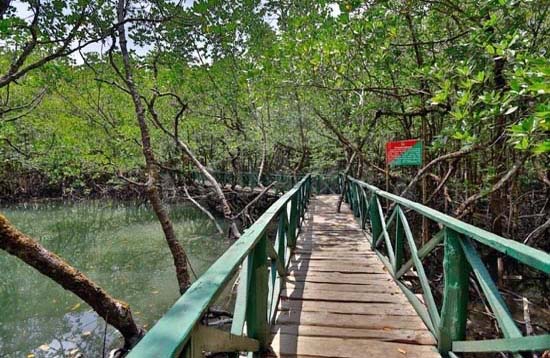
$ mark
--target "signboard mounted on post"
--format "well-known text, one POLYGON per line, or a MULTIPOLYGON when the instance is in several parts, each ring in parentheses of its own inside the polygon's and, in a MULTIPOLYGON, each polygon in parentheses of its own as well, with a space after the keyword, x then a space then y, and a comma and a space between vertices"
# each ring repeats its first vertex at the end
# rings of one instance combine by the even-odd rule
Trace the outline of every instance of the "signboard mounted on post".
POLYGON ((423 144, 421 140, 415 139, 410 139, 408 140, 394 141, 386 143, 386 163, 389 167, 408 166, 422 166, 422 160, 423 144))

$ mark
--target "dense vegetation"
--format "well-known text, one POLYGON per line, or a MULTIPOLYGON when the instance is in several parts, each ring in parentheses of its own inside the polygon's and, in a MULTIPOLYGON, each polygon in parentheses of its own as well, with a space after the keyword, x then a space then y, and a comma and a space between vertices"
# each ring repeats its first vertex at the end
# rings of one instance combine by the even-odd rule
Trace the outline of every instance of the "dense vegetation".
MULTIPOLYGON (((520 239, 529 234, 521 226, 535 228, 547 219, 548 207, 543 199, 548 186, 550 112, 548 43, 550 26, 547 1, 478 1, 278 2, 237 2, 199 1, 188 7, 142 2, 128 4, 134 20, 129 27, 134 76, 144 104, 158 113, 158 120, 147 114, 151 122, 151 141, 161 169, 189 167, 189 161, 159 125, 171 130, 177 117, 180 135, 204 165, 220 170, 255 171, 275 172, 340 171, 351 158, 353 175, 381 179, 384 171, 384 143, 391 139, 422 138, 427 145, 427 162, 438 161, 426 170, 429 203, 449 211, 483 213, 492 230, 520 239), (529 208, 521 208, 525 197, 531 198, 529 208)), ((62 1, 41 6, 37 24, 30 24, 35 2, 9 7, 2 20, 2 100, 0 130, 2 162, 1 192, 4 199, 45 194, 61 195, 82 194, 122 182, 114 175, 118 172, 142 178, 144 164, 132 100, 117 73, 123 63, 111 30, 116 4, 105 1, 94 3, 62 1), (73 38, 62 48, 70 27, 76 29, 73 38), (37 40, 27 55, 25 46, 31 43, 34 30, 37 40), (78 48, 90 41, 97 41, 94 46, 78 48)), ((399 193, 415 174, 415 170, 392 171, 391 189, 399 193)))
MULTIPOLYGON (((101 195, 126 186, 147 188, 152 205, 162 197, 162 184, 176 172, 209 169, 238 172, 279 173, 335 173, 347 170, 353 176, 384 186, 385 169, 384 146, 388 140, 419 138, 425 142, 426 158, 423 168, 394 169, 390 172, 389 190, 410 197, 494 232, 545 250, 550 250, 550 155, 550 4, 547 0, 321 1, 229 1, 203 0, 182 4, 165 1, 108 1, 66 0, 9 2, 0 0, 0 198, 11 202, 32 197, 101 195)), ((176 244, 170 247, 176 261, 185 262, 176 244)), ((168 225, 163 227, 169 245, 175 244, 168 225)), ((180 271, 180 288, 183 292, 189 282, 180 271)), ((236 217, 226 205, 223 210, 227 220, 236 217)), ((157 214, 162 223, 163 213, 159 205, 157 214)))

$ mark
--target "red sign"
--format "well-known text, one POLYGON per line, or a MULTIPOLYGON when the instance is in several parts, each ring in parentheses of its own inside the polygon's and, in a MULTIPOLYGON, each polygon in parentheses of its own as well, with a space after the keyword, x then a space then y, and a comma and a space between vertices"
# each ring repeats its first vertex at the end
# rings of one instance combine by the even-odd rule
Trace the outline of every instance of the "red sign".
POLYGON ((408 139, 410 140, 395 141, 386 143, 386 161, 388 165, 395 166, 409 166, 422 165, 422 142, 417 139, 408 139))

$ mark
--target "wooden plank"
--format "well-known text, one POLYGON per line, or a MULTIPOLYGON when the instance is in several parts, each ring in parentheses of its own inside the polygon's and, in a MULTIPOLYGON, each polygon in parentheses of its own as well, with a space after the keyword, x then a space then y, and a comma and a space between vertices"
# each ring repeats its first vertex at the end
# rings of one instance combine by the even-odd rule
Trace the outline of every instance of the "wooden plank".
POLYGON ((287 324, 291 324, 335 327, 350 328, 381 329, 379 330, 390 329, 398 329, 427 330, 419 317, 409 316, 375 315, 364 315, 342 314, 323 312, 287 311, 283 311, 279 313, 275 323, 280 325, 287 324))
POLYGON ((327 239, 323 240, 308 241, 300 240, 298 243, 299 247, 320 247, 329 246, 327 247, 334 246, 343 248, 346 247, 362 247, 365 251, 368 250, 366 247, 370 246, 366 240, 340 240, 327 239))
POLYGON ((361 292, 365 293, 372 292, 385 292, 400 293, 401 291, 395 283, 387 281, 381 281, 373 281, 363 285, 353 284, 331 283, 302 282, 294 282, 288 281, 285 283, 287 288, 300 289, 306 289, 341 292, 361 292))
POLYGON ((290 262, 295 263, 304 262, 310 264, 323 264, 327 262, 333 263, 336 262, 340 264, 350 265, 357 264, 365 265, 372 264, 380 264, 380 262, 375 255, 370 256, 340 257, 336 257, 328 255, 323 256, 319 257, 313 257, 313 258, 309 255, 295 255, 290 262))
POLYGON ((387 272, 384 268, 380 267, 364 266, 366 267, 358 266, 339 266, 325 267, 313 266, 309 267, 304 265, 302 266, 290 265, 287 272, 294 273, 301 273, 305 274, 318 272, 331 273, 337 272, 341 273, 360 274, 383 274, 387 272))
POLYGON ((298 240, 298 244, 303 245, 350 245, 369 244, 368 240, 364 238, 350 237, 346 238, 340 237, 341 238, 333 237, 324 237, 320 238, 308 238, 304 239, 300 238, 298 240))
POLYGON ((283 289, 281 292, 281 298, 308 300, 328 301, 351 302, 378 302, 382 303, 386 302, 401 303, 406 303, 407 301, 405 297, 401 294, 383 293, 374 293, 348 292, 344 295, 338 292, 332 291, 311 290, 289 289, 283 289))
POLYGON ((338 283, 361 284, 366 284, 373 281, 384 281, 386 282, 393 281, 387 273, 381 273, 364 274, 358 273, 352 274, 348 274, 336 272, 294 272, 287 275, 287 279, 295 281, 315 282, 324 283, 338 283))
POLYGON ((323 312, 349 314, 366 315, 374 315, 403 316, 418 316, 414 309, 406 305, 402 305, 401 303, 367 303, 345 302, 317 301, 286 299, 282 299, 279 305, 279 309, 283 311, 323 312))
POLYGON ((371 248, 367 245, 362 244, 360 245, 349 245, 343 244, 341 245, 297 245, 294 252, 298 254, 309 254, 313 252, 324 254, 336 255, 353 254, 358 254, 363 252, 367 249, 371 248))
POLYGON ((369 259, 372 258, 376 258, 376 254, 370 251, 366 252, 350 252, 334 255, 336 254, 331 254, 320 252, 313 251, 309 253, 295 253, 294 257, 298 259, 311 260, 323 260, 328 259, 332 260, 336 259, 341 260, 352 260, 356 258, 365 258, 369 259))
POLYGON ((272 333, 277 334, 300 336, 319 337, 351 338, 362 339, 374 339, 387 342, 396 342, 425 345, 434 345, 435 341, 433 337, 428 331, 398 329, 400 330, 388 329, 383 330, 371 329, 359 329, 334 327, 314 326, 298 325, 294 326, 284 325, 278 325, 273 328, 272 333))
POLYGON ((273 347, 277 357, 392 357, 388 350, 395 349, 395 357, 440 357, 434 350, 435 340, 376 254, 371 248, 370 242, 358 226, 350 209, 338 214, 334 213, 338 197, 319 196, 313 200, 310 207, 308 220, 304 223, 289 265, 288 275, 284 281, 273 332, 275 336, 273 347), (280 345, 281 340, 285 343, 282 351, 280 345))
POLYGON ((298 260, 300 261, 295 260, 290 263, 290 268, 299 267, 324 268, 335 271, 356 272, 362 272, 364 269, 370 272, 374 270, 386 272, 385 267, 380 261, 375 258, 370 259, 342 260, 298 260))
POLYGON ((346 241, 346 240, 353 241, 367 241, 367 239, 362 231, 358 230, 325 230, 321 229, 311 230, 307 228, 302 231, 300 239, 305 240, 316 241, 323 240, 346 241))
POLYGON ((413 345, 403 343, 383 342, 372 340, 349 339, 326 337, 318 337, 298 336, 282 334, 276 336, 271 346, 278 352, 280 357, 294 357, 298 356, 317 357, 338 357, 347 358, 370 357, 399 358, 407 357, 410 358, 431 358, 440 357, 431 346, 413 345))
POLYGON ((364 239, 348 238, 330 238, 327 237, 323 238, 315 238, 311 240, 299 240, 298 244, 303 246, 307 245, 308 246, 325 246, 323 245, 331 246, 338 245, 352 246, 369 245, 368 241, 364 239))

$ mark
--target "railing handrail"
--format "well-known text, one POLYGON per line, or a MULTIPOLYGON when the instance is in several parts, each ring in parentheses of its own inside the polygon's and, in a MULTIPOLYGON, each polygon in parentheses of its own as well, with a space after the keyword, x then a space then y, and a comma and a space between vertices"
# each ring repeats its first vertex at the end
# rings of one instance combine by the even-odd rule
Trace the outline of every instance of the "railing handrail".
POLYGON ((377 187, 348 176, 347 179, 364 187, 383 198, 388 199, 402 206, 417 212, 460 233, 496 250, 512 257, 527 265, 542 271, 547 274, 550 274, 550 254, 513 240, 508 239, 472 225, 419 203, 413 201, 385 191, 377 187))
MULTIPOLYGON (((238 268, 264 236, 268 224, 274 220, 287 209, 287 205, 298 195, 308 195, 307 188, 310 177, 309 173, 291 189, 282 196, 256 220, 228 250, 217 260, 211 266, 175 303, 132 350, 127 356, 131 358, 144 357, 171 357, 176 356, 182 351, 189 340, 193 331, 208 308, 212 304, 225 288, 228 283, 234 276, 238 268)), ((303 216, 305 205, 293 215, 303 216)))
POLYGON ((550 349, 550 335, 524 336, 516 324, 505 302, 476 249, 473 240, 512 257, 529 266, 549 274, 550 270, 550 254, 499 236, 464 222, 423 205, 390 193, 349 176, 341 176, 340 185, 355 216, 359 218, 362 229, 370 228, 372 247, 437 341, 440 353, 455 358, 457 352, 489 352, 504 351, 513 353, 514 358, 522 358, 517 352, 550 349), (465 340, 468 311, 470 272, 475 276, 485 300, 493 312, 504 338, 491 340, 465 340), (422 260, 433 251, 443 242, 443 261, 444 285, 441 308, 437 306, 422 260), (420 214, 442 225, 444 227, 421 247, 417 248, 414 236, 405 214, 405 208, 420 214), (414 267, 416 271, 423 299, 419 299, 416 292, 402 282, 404 274, 414 267), (393 203, 384 214, 380 199, 387 199, 393 203), (405 262, 405 246, 409 247, 410 258, 405 262), (393 224, 396 230, 389 230, 393 224))

